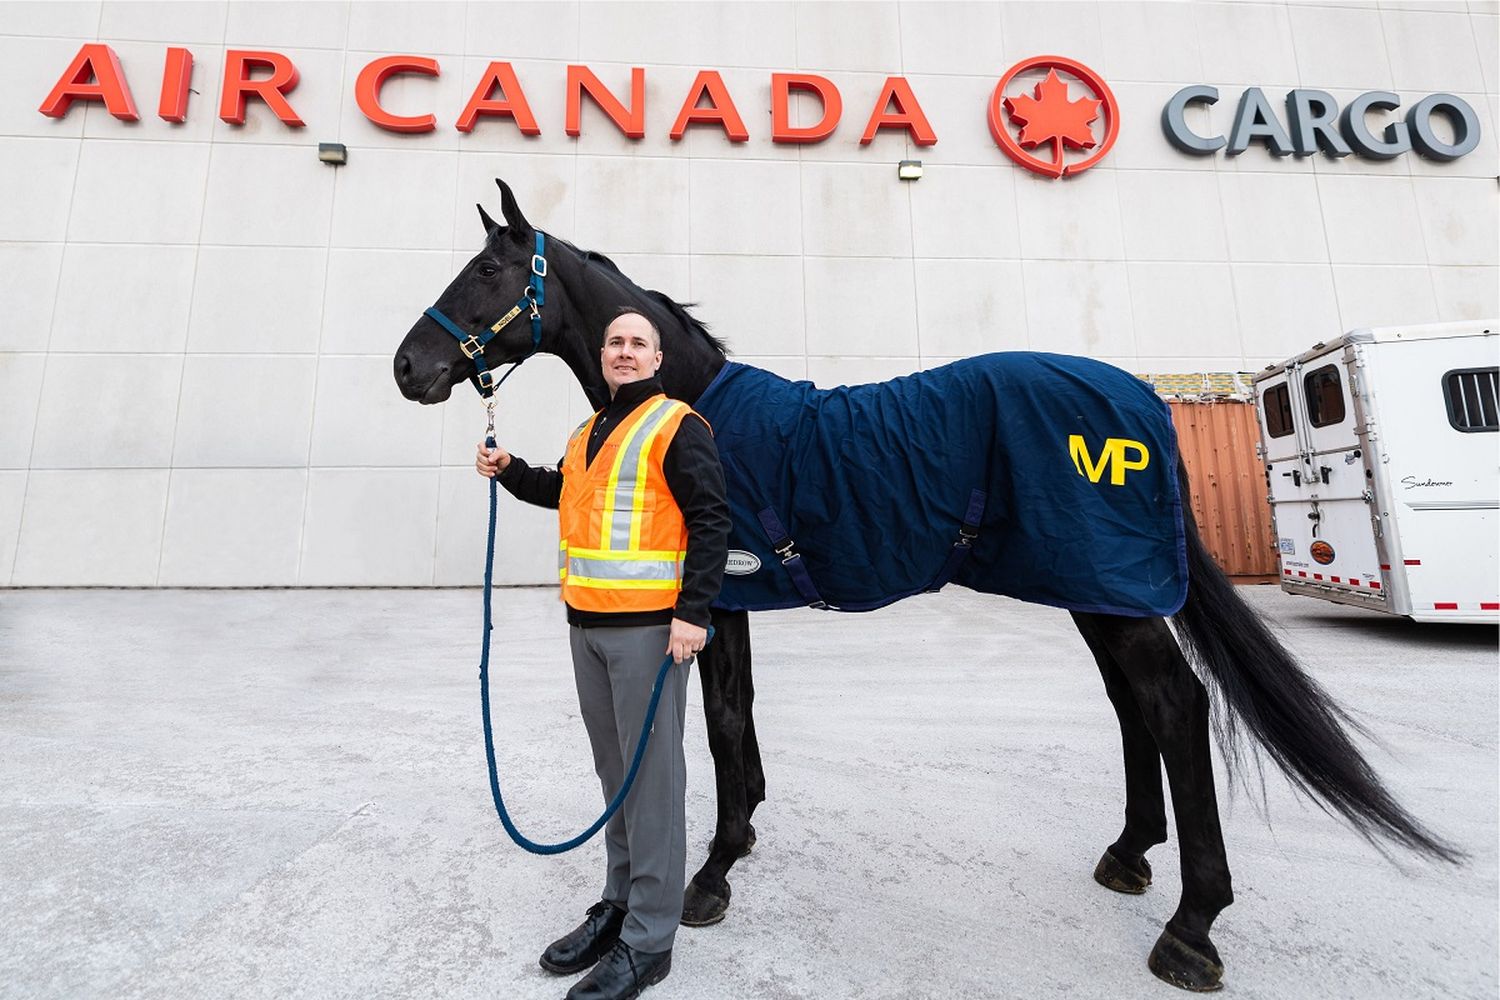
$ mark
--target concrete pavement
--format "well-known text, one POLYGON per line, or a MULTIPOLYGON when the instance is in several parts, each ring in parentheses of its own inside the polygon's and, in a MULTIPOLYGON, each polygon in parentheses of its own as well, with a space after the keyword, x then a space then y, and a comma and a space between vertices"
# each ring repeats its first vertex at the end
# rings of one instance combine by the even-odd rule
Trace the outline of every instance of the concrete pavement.
MULTIPOLYGON (((534 858, 510 844, 494 815, 486 785, 477 688, 479 597, 477 591, 0 591, 0 998, 557 998, 569 985, 536 967, 539 948, 577 921, 602 884, 599 841, 561 858, 534 858)), ((1153 852, 1157 883, 1142 897, 1115 896, 1089 878, 1095 859, 1118 832, 1124 800, 1118 734, 1094 666, 1064 612, 953 590, 864 616, 785 612, 755 616, 756 712, 770 790, 755 819, 761 845, 732 872, 733 904, 724 924, 679 934, 673 976, 647 993, 651 1000, 970 997, 1169 998, 1183 995, 1151 977, 1144 959, 1178 897, 1175 839, 1153 852)), ((1493 998, 1497 992, 1497 648, 1494 628, 1418 625, 1258 588, 1243 591, 1278 623, 1320 680, 1380 739, 1371 759, 1409 808, 1473 855, 1463 869, 1381 854, 1267 774, 1265 820, 1249 796, 1220 791, 1237 901, 1215 925, 1230 997, 1493 998)), ((555 840, 581 829, 600 808, 566 658, 565 628, 554 590, 499 591, 494 699, 502 781, 524 832, 555 840)), ((689 872, 701 862, 713 827, 712 776, 696 682, 689 700, 689 872)))

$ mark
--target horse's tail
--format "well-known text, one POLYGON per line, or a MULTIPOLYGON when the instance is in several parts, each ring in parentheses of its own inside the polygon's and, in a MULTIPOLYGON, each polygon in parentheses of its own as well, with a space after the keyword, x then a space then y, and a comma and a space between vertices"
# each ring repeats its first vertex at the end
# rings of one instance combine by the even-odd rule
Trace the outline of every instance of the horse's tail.
MULTIPOLYGON (((1239 761, 1238 726, 1243 726, 1297 788, 1309 794, 1323 807, 1341 815, 1372 843, 1381 837, 1421 853, 1453 863, 1461 861, 1465 854, 1428 830, 1396 801, 1350 739, 1348 729, 1364 732, 1315 680, 1311 679, 1253 609, 1246 604, 1203 546, 1191 515, 1184 505, 1189 581, 1186 602, 1172 618, 1187 655, 1199 668, 1200 676, 1216 685, 1225 704, 1216 721, 1224 757, 1232 766, 1239 761)), ((1187 478, 1179 469, 1184 498, 1187 494, 1187 478)))

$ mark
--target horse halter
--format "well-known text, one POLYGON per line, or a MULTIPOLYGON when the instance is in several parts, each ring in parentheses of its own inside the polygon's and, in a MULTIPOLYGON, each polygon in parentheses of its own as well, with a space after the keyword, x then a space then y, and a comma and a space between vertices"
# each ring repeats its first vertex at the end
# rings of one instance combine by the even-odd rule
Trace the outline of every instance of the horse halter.
POLYGON ((539 308, 545 304, 544 282, 548 269, 544 254, 545 236, 539 229, 535 234, 535 251, 531 259, 531 271, 528 284, 519 300, 508 312, 482 332, 475 334, 466 331, 434 306, 426 309, 425 313, 456 338, 463 353, 475 363, 476 374, 469 379, 480 394, 488 400, 499 386, 521 363, 539 350, 541 339, 541 318, 539 308), (485 362, 484 355, 485 346, 529 307, 532 330, 532 349, 518 361, 497 381, 485 362))

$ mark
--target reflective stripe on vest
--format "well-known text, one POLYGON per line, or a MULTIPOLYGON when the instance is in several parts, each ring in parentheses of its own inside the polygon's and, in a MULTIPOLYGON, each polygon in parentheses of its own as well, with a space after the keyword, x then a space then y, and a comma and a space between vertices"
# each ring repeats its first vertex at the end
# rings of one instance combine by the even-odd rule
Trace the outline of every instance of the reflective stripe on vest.
POLYGON ((565 601, 581 610, 621 613, 672 608, 680 588, 686 544, 686 526, 665 481, 660 463, 683 418, 692 412, 686 404, 659 395, 645 401, 615 428, 600 448, 592 467, 587 461, 588 442, 600 416, 596 415, 570 439, 564 462, 563 496, 559 506, 561 534, 557 563, 565 601))
POLYGON ((654 551, 650 550, 623 552, 604 550, 573 549, 568 551, 566 573, 570 585, 608 587, 618 587, 626 589, 676 589, 679 585, 685 551, 654 551))
POLYGON ((606 489, 602 538, 607 537, 606 549, 621 550, 638 548, 646 479, 646 465, 651 445, 666 419, 678 411, 687 409, 686 405, 663 396, 648 405, 646 413, 630 430, 616 457, 606 489), (630 497, 630 515, 627 519, 617 516, 621 509, 619 499, 622 495, 630 497))

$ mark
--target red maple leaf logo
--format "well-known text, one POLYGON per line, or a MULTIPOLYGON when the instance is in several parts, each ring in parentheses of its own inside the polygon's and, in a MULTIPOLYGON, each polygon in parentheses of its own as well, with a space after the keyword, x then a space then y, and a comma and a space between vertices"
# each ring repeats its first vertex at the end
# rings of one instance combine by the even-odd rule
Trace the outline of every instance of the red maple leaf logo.
POLYGON ((1120 113, 1116 99, 1104 79, 1086 65, 1060 55, 1039 55, 1019 61, 1003 74, 992 93, 987 114, 991 135, 1003 153, 1025 169, 1056 179, 1086 170, 1100 161, 1113 146, 1120 128, 1120 113), (1006 96, 1007 87, 1020 75, 1046 69, 1046 78, 1034 88, 1034 96, 1006 96), (1092 91, 1093 97, 1074 101, 1068 98, 1069 86, 1058 73, 1067 74, 1078 85, 1092 91), (1027 150, 1051 142, 1054 151, 1050 162, 1027 150), (1064 158, 1064 148, 1090 151, 1085 157, 1067 163, 1064 158), (1100 119, 1101 136, 1095 139, 1093 124, 1100 119), (1018 140, 1014 124, 1023 126, 1018 140))
POLYGON ((1012 121, 1023 126, 1018 138, 1021 146, 1030 149, 1047 142, 1054 143, 1054 165, 1059 175, 1062 171, 1064 148, 1088 149, 1097 145, 1090 125, 1099 117, 1101 100, 1090 98, 1068 99, 1068 84, 1060 79, 1055 69, 1049 69, 1047 77, 1035 87, 1034 96, 1006 97, 1003 103, 1012 121))

